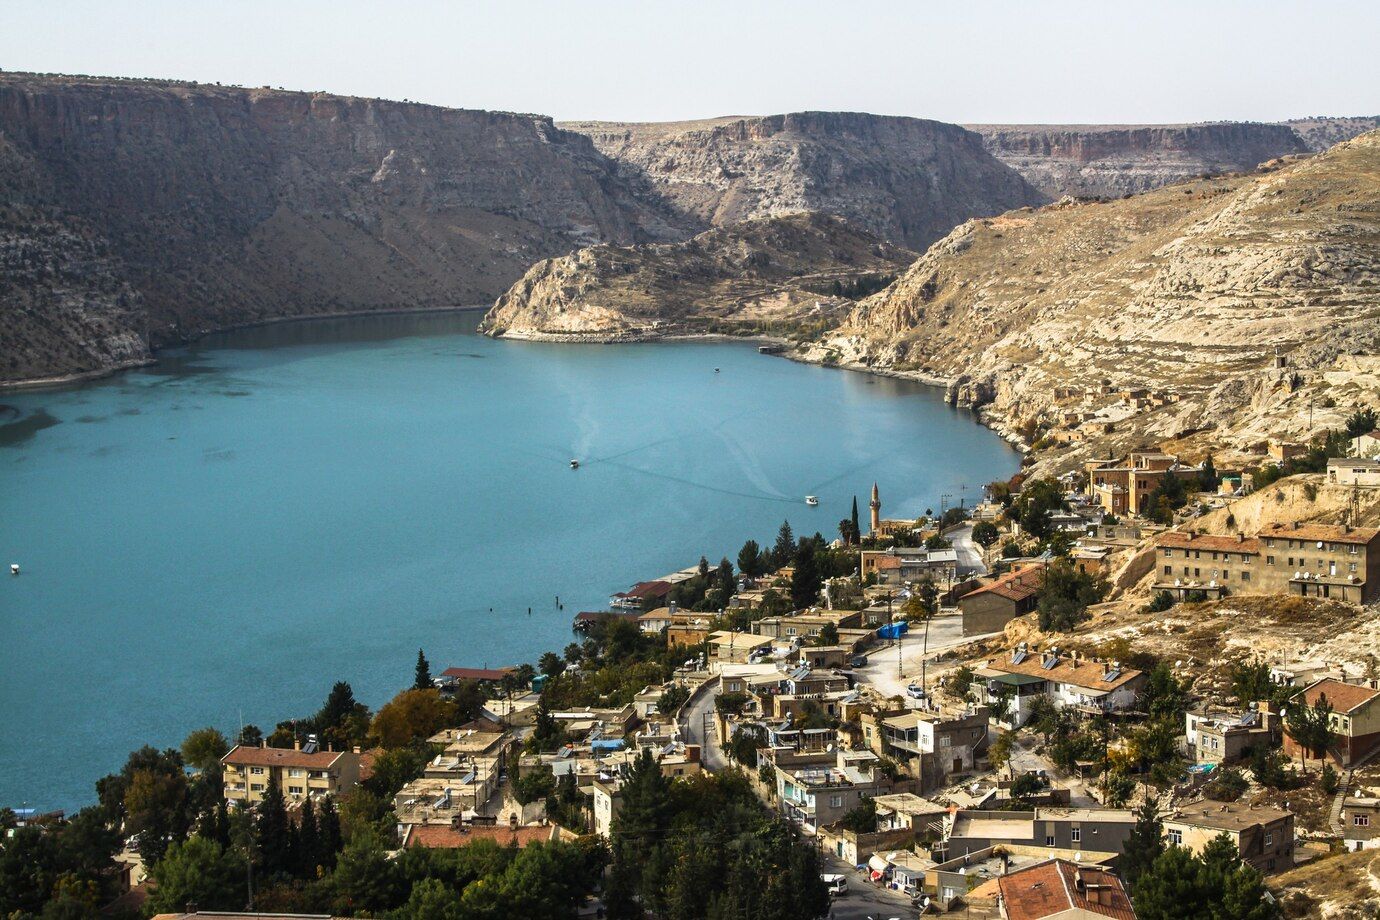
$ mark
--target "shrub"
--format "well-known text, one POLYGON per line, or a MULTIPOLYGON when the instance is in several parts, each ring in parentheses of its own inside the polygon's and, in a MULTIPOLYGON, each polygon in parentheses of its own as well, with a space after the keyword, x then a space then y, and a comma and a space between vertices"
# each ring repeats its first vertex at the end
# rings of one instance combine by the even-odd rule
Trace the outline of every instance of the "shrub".
POLYGON ((1150 612, 1162 612, 1168 610, 1174 606, 1175 602, 1174 597, 1171 592, 1164 590, 1160 590, 1153 596, 1149 605, 1150 612))

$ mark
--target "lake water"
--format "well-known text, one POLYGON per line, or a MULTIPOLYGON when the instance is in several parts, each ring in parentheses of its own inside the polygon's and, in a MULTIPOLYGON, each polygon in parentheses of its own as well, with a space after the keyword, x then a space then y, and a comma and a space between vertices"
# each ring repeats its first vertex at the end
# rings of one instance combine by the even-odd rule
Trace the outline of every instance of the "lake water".
POLYGON ((210 724, 231 734, 244 720, 269 729, 278 720, 315 711, 336 679, 350 680, 358 697, 375 707, 411 681, 417 648, 424 648, 434 668, 512 664, 567 645, 574 612, 605 607, 610 593, 708 558, 735 557, 746 537, 770 543, 782 519, 832 539, 857 494, 865 523, 867 493, 876 478, 888 516, 915 516, 949 496, 974 501, 982 484, 1014 473, 1019 458, 1005 443, 921 385, 762 357, 747 343, 687 343, 603 346, 496 341, 474 335, 477 313, 327 320, 262 327, 213 336, 150 367, 62 391, 0 394, 0 592, 0 805, 70 808, 94 800, 93 782, 141 744, 176 745, 191 729, 210 724))

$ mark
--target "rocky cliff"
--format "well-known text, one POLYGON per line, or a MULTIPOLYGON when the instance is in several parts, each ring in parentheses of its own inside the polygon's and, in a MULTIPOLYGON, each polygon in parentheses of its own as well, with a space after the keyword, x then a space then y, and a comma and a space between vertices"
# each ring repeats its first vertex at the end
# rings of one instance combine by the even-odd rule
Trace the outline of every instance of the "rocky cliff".
POLYGON ((1253 123, 1210 123, 1190 125, 971 125, 965 126, 981 135, 988 150, 1049 197, 1120 197, 1201 176, 1255 169, 1258 164, 1285 155, 1308 153, 1311 147, 1288 125, 1253 123))
POLYGON ((5 227, 6 259, 50 266, 5 283, 0 380, 84 372, 116 365, 142 352, 141 338, 158 347, 215 328, 269 318, 344 311, 471 304, 493 300, 538 259, 594 242, 684 238, 694 227, 639 197, 584 135, 559 130, 548 118, 326 95, 155 82, 0 74, 0 200, 11 206, 5 227), (93 288, 72 287, 75 263, 93 288), (82 245, 103 267, 78 254, 82 245))
POLYGON ((1032 187, 986 152, 979 137, 954 125, 918 119, 853 113, 806 112, 762 117, 732 117, 692 122, 654 124, 566 123, 561 126, 590 136, 599 150, 618 161, 625 180, 640 183, 679 210, 713 227, 749 219, 807 211, 834 213, 881 237, 909 247, 923 248, 969 217, 992 214, 1045 200, 1032 187))
POLYGON ((757 219, 707 231, 681 243, 619 246, 604 244, 540 262, 499 299, 482 324, 485 332, 509 337, 619 341, 707 331, 734 332, 797 331, 810 326, 833 325, 853 303, 851 296, 883 287, 915 259, 915 253, 884 242, 838 217, 814 213, 757 219))
POLYGON ((1045 443, 1055 464, 1149 440, 1179 439, 1245 447, 1271 437, 1299 438, 1339 422, 1351 407, 1380 399, 1380 133, 1374 131, 1313 158, 1273 165, 1255 174, 1195 181, 1109 202, 1066 203, 967 222, 931 248, 890 288, 861 302, 842 325, 807 351, 812 359, 897 371, 948 383, 953 401, 982 406, 997 428, 1045 443))

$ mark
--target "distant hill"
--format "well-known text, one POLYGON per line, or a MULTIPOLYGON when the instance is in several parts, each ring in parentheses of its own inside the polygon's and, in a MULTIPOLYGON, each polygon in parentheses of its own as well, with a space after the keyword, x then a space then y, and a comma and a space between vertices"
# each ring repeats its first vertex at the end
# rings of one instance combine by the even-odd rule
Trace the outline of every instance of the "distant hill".
POLYGON ((685 242, 634 246, 600 245, 536 263, 495 305, 482 324, 485 332, 512 337, 581 340, 630 340, 700 332, 782 331, 833 326, 853 304, 852 297, 884 287, 914 260, 916 253, 890 244, 836 216, 814 213, 755 219, 707 231, 685 242))
POLYGON ((588 135, 600 151, 617 161, 624 181, 643 183, 673 208, 711 226, 725 226, 748 219, 809 211, 831 213, 896 244, 922 249, 968 218, 1044 202, 1044 197, 985 150, 979 137, 954 125, 921 119, 835 112, 800 112, 780 115, 718 118, 701 121, 653 124, 589 122, 562 123, 560 127, 588 135))

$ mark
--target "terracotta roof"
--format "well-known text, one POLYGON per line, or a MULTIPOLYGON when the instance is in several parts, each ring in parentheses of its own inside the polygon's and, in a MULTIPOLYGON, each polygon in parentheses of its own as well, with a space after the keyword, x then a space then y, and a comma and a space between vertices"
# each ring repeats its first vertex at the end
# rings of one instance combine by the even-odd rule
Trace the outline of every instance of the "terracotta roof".
POLYGON ((1042 580, 1043 564, 1034 564, 1005 574, 995 581, 966 594, 960 600, 986 593, 991 593, 1018 602, 1026 599, 1038 593, 1042 580))
POLYGON ((1380 534, 1380 530, 1372 528, 1348 527, 1315 523, 1296 526, 1274 524, 1262 529, 1257 536, 1264 538, 1289 539, 1363 545, 1372 541, 1380 534))
POLYGON ((220 760, 224 764, 233 764, 237 766, 275 766, 298 767, 310 769, 325 769, 331 767, 344 752, 319 751, 314 753, 308 753, 298 750, 237 745, 220 760))
POLYGON ((1011 674, 1019 674, 1098 691, 1111 691, 1142 675, 1141 671, 1122 667, 1116 678, 1110 682, 1104 679, 1108 665, 1086 659, 1075 660, 1061 655, 1053 668, 1045 669, 1044 656, 1038 652, 1031 652, 1018 664, 1013 664, 1009 657, 988 660, 987 665, 989 669, 1011 674))
POLYGON ((515 671, 513 667, 493 669, 489 668, 474 668, 453 667, 443 670, 442 675, 456 680, 499 681, 515 671))
POLYGON ((998 879, 1007 920, 1038 920, 1075 909, 1117 920, 1136 920, 1135 912, 1119 878, 1108 870, 1080 865, 1061 859, 1057 859, 1010 873, 998 879))
POLYGON ((616 597, 639 598, 658 597, 666 595, 673 587, 669 582, 657 580, 648 582, 640 582, 636 584, 626 592, 615 595, 616 597))
POLYGON ((1380 696, 1380 692, 1362 685, 1350 684, 1331 678, 1323 678, 1305 689, 1303 696, 1307 704, 1311 706, 1316 705, 1320 697, 1325 695, 1334 712, 1349 713, 1380 696))
POLYGON ((1259 553, 1261 547, 1258 539, 1254 538, 1239 539, 1235 536, 1227 536, 1196 534, 1180 531, 1165 531, 1156 537, 1155 542, 1157 546, 1164 548, 1175 548, 1246 553, 1259 553))
POLYGON ((494 825, 490 826, 474 825, 464 828, 457 828, 447 825, 410 825, 404 837, 405 846, 417 846, 433 848, 460 848, 481 839, 493 840, 501 846, 507 846, 515 842, 520 847, 539 842, 548 842, 557 839, 558 830, 555 825, 543 826, 524 826, 513 829, 505 825, 494 825))

